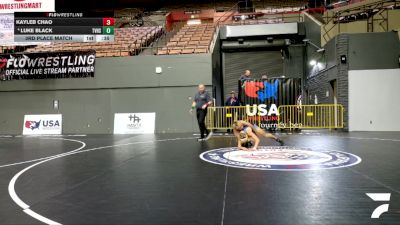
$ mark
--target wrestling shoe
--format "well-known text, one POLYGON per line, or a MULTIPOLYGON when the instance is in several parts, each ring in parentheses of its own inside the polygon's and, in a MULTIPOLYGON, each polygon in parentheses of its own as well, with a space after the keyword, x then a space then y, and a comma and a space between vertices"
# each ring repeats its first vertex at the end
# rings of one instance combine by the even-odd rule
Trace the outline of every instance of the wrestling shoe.
POLYGON ((204 139, 203 137, 203 141, 207 141, 208 140, 212 137, 213 133, 212 130, 210 133, 209 131, 204 139))

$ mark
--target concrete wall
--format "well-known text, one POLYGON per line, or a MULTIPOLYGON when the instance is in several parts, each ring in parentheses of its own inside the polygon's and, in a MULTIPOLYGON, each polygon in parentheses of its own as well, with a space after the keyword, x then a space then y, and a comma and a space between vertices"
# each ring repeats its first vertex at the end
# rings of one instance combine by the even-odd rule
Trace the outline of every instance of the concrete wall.
POLYGON ((218 32, 215 42, 214 48, 211 55, 212 59, 212 79, 213 87, 215 92, 214 93, 216 100, 216 105, 220 106, 223 105, 224 101, 223 90, 223 86, 222 65, 222 58, 220 49, 221 45, 220 37, 218 32))
POLYGON ((321 45, 321 23, 314 18, 308 14, 305 14, 304 19, 305 30, 307 39, 311 40, 314 43, 319 46, 321 45))
POLYGON ((304 78, 305 71, 304 68, 305 59, 304 61, 305 52, 305 48, 304 45, 289 45, 288 48, 287 55, 286 53, 284 59, 283 74, 284 76, 290 78, 304 78))
MULTIPOLYGON (((347 34, 342 34, 333 39, 324 46, 325 50, 322 56, 323 61, 327 67, 320 71, 315 69, 311 71, 306 81, 306 91, 308 95, 307 98, 309 104, 314 104, 315 100, 315 96, 318 100, 318 104, 331 104, 335 103, 334 98, 334 90, 332 84, 335 80, 337 85, 336 90, 336 103, 343 105, 346 110, 348 106, 348 83, 347 79, 348 69, 348 63, 344 64, 340 63, 340 55, 347 55, 348 47, 348 40, 349 38, 347 34)), ((345 110, 344 124, 347 129, 348 120, 347 115, 345 110)))
POLYGON ((399 118, 400 106, 400 91, 399 87, 400 81, 400 69, 386 69, 382 70, 357 70, 349 71, 349 131, 400 131, 400 122, 399 118))
POLYGON ((397 68, 399 64, 398 58, 400 54, 400 43, 396 33, 394 32, 387 32, 383 33, 367 33, 353 34, 349 35, 349 48, 348 52, 349 70, 383 69, 388 68, 397 68))
POLYGON ((345 107, 345 118, 344 116, 345 129, 348 129, 349 121, 348 113, 349 105, 349 78, 348 74, 350 70, 383 69, 394 69, 399 67, 398 60, 400 53, 400 45, 396 32, 388 32, 384 33, 343 34, 338 35, 332 39, 324 46, 325 50, 323 57, 327 65, 325 69, 309 74, 306 82, 307 90, 310 100, 317 96, 319 105, 324 103, 333 104, 332 89, 331 82, 336 79, 337 85, 337 102, 345 107), (341 56, 347 56, 347 63, 341 63, 340 59, 341 56))
POLYGON ((143 56, 112 58, 99 58, 96 62, 95 78, 71 79, 28 80, 0 82, 0 97, 2 101, 0 112, 0 134, 21 134, 23 122, 23 115, 30 114, 59 113, 63 114, 63 133, 111 133, 113 129, 113 114, 117 112, 156 112, 156 132, 188 132, 197 131, 197 126, 194 119, 188 112, 191 102, 189 98, 195 94, 197 83, 203 83, 207 85, 209 91, 211 91, 211 81, 212 75, 211 56, 207 54, 167 56, 143 56), (60 107, 58 111, 53 109, 53 100, 59 100, 60 107), (164 72, 160 75, 155 73, 155 66, 161 66, 164 72))
MULTIPOLYGON (((306 38, 307 39, 311 42, 318 46, 321 46, 321 23, 318 21, 313 17, 307 13, 303 14, 304 19, 304 23, 306 38)), ((304 75, 303 80, 307 80, 308 77, 310 77, 317 72, 317 67, 310 66, 309 63, 312 60, 318 60, 320 59, 322 55, 321 54, 316 52, 317 49, 313 46, 309 44, 305 45, 304 70, 304 75)), ((309 98, 302 99, 304 104, 311 102, 309 98)), ((303 89, 303 95, 307 94, 304 92, 307 88, 306 84, 302 84, 304 85, 303 89)), ((302 82, 305 83, 307 82, 302 82)))

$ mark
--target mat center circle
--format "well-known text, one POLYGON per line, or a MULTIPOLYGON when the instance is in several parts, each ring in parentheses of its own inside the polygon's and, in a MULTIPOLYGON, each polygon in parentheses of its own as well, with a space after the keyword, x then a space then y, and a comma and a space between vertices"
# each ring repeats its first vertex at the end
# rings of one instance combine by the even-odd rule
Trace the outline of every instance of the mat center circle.
POLYGON ((243 151, 236 148, 224 148, 211 150, 203 153, 199 157, 204 160, 211 163, 233 167, 248 169, 273 170, 307 170, 330 169, 352 166, 361 162, 361 158, 353 154, 340 151, 315 151, 311 149, 285 146, 262 146, 256 151, 243 151))

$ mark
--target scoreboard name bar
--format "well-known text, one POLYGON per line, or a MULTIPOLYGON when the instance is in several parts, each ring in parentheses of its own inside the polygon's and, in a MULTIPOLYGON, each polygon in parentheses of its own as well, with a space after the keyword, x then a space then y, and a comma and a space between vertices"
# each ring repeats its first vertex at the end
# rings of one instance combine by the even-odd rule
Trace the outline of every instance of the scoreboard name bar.
POLYGON ((15 35, 14 37, 14 41, 17 42, 113 42, 114 40, 114 36, 112 35, 15 35))
POLYGON ((90 18, 109 17, 113 17, 114 13, 110 11, 111 12, 15 12, 14 14, 15 18, 22 17, 39 18, 37 17, 56 18, 90 18))
POLYGON ((108 27, 98 26, 100 27, 86 26, 62 26, 40 27, 22 27, 18 26, 20 27, 15 27, 14 34, 14 35, 37 34, 68 34, 72 35, 77 34, 97 34, 110 35, 114 35, 114 27, 110 26, 108 27))
POLYGON ((40 26, 114 26, 115 21, 114 18, 47 18, 43 17, 39 18, 21 17, 23 18, 15 18, 14 22, 15 26, 15 27, 24 26, 31 26, 35 27, 40 26))

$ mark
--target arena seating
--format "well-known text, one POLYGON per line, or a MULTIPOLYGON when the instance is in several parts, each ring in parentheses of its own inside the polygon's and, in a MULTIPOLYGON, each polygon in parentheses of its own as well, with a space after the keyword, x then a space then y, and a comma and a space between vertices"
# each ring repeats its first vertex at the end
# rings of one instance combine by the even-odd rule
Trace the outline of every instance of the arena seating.
POLYGON ((15 46, 0 46, 0 54, 5 53, 13 53, 15 50, 15 46))
POLYGON ((298 11, 299 9, 303 9, 308 3, 308 1, 304 0, 269 0, 267 1, 253 1, 254 7, 257 9, 268 9, 272 10, 272 13, 278 13, 283 11, 287 12, 294 11, 298 11))
POLYGON ((285 22, 284 21, 283 18, 276 17, 273 17, 269 18, 264 18, 252 20, 241 20, 235 21, 233 20, 221 22, 220 25, 246 25, 263 24, 281 23, 285 22))
POLYGON ((96 57, 125 56, 135 55, 140 52, 142 47, 146 47, 163 33, 162 27, 158 26, 152 27, 145 27, 123 28, 115 28, 115 41, 111 43, 106 42, 90 43, 71 42, 67 43, 53 43, 49 45, 39 45, 33 48, 26 49, 26 52, 46 52, 69 51, 89 50, 90 49, 96 50, 96 57))
POLYGON ((157 54, 160 55, 164 55, 171 54, 169 55, 181 54, 204 53, 209 53, 209 48, 215 32, 215 27, 211 22, 206 24, 192 25, 186 25, 179 30, 167 43, 165 47, 158 49, 157 54))

